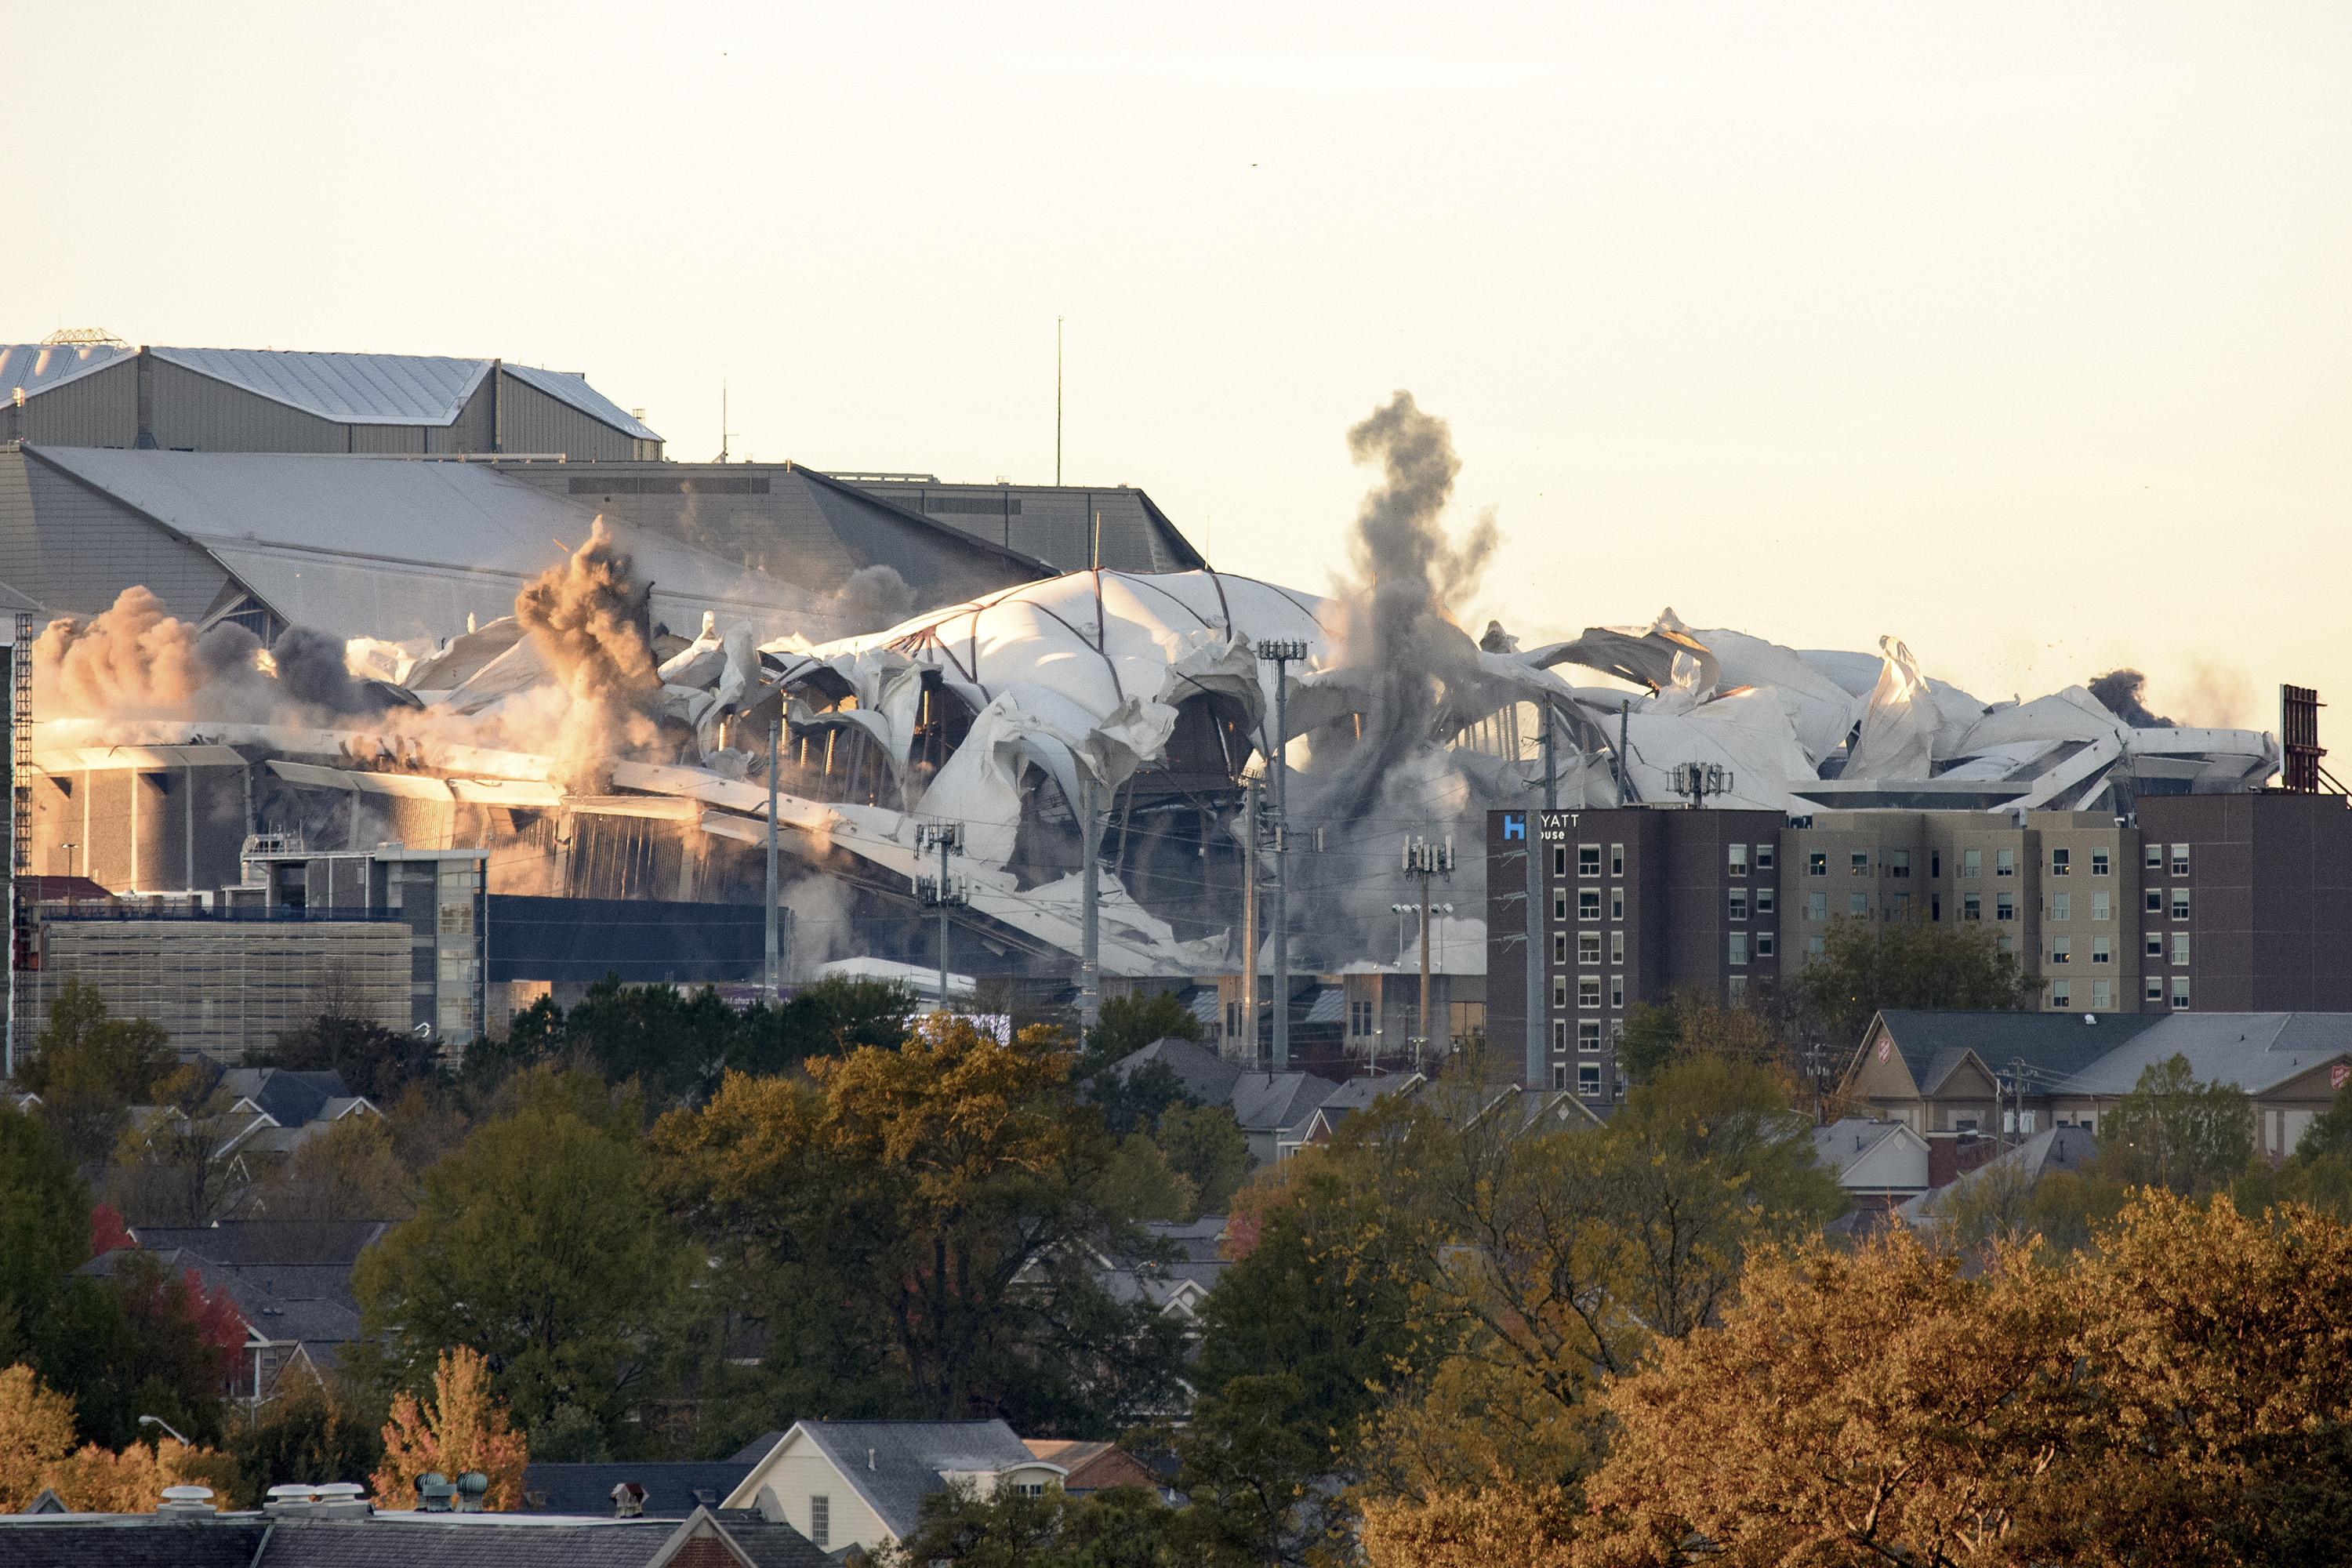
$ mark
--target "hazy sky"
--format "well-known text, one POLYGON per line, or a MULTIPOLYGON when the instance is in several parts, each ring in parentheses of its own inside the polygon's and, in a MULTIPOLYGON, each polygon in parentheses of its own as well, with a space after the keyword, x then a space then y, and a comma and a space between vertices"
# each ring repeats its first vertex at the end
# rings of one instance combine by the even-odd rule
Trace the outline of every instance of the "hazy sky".
POLYGON ((1678 614, 1811 647, 1905 637, 1929 670, 1991 697, 2051 689, 2124 660, 2148 669, 2158 710, 2272 728, 2282 679, 2352 701, 2343 611, 2352 335, 2352 7, 2305 5, 905 6, 74 6, 9 5, 15 237, 0 265, 0 342, 98 325, 136 342, 495 355, 583 372, 694 459, 716 454, 725 377, 737 455, 976 479, 1053 478, 1055 318, 1066 317, 1068 479, 1144 486, 1221 567, 1318 588, 1339 569, 1365 476, 1349 466, 1343 431, 1398 386, 1453 423, 1463 520, 1491 507, 1507 542, 1466 620, 1530 634, 1678 614))

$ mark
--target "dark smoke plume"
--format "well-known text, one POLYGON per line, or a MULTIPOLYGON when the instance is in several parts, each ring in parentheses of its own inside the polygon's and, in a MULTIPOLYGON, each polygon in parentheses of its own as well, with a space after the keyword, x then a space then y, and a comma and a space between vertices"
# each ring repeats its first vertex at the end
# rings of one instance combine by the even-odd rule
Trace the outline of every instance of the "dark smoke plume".
POLYGON ((352 679, 348 668, 344 644, 322 632, 299 626, 286 630, 269 650, 283 697, 334 715, 375 717, 384 711, 384 700, 352 679))
POLYGON ((2167 729, 2179 727, 2174 720, 2155 714, 2144 705, 2147 679, 2142 671, 2128 668, 2118 668, 2093 678, 2087 685, 2092 696, 2133 728, 2167 729))
POLYGON ((1348 433, 1350 454, 1359 464, 1380 463, 1382 478, 1362 503, 1349 549, 1358 584, 1348 598, 1344 656, 1347 667, 1370 695, 1362 737, 1327 786, 1317 791, 1317 806, 1335 820, 1351 819, 1371 809, 1386 779, 1419 747, 1452 727, 1453 698, 1465 696, 1482 677, 1477 646, 1451 617, 1447 601, 1472 593, 1500 540, 1492 520, 1482 515, 1458 546, 1446 535, 1440 520, 1460 467, 1445 421, 1420 411, 1409 392, 1402 390, 1348 433))

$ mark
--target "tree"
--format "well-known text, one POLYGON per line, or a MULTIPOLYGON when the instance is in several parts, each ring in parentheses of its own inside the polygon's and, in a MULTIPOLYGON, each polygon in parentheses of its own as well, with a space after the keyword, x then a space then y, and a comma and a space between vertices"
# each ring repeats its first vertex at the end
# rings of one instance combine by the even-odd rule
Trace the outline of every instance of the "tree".
POLYGON ((1305 1565, 1343 1538, 1346 1523, 1340 1498, 1322 1483, 1339 1461, 1299 1377, 1277 1373, 1230 1378, 1218 1394, 1196 1399, 1189 1422, 1180 1432, 1160 1427, 1155 1440, 1171 1447, 1181 1463, 1179 1484, 1192 1500, 1171 1531, 1180 1560, 1223 1568, 1262 1564, 1305 1565))
POLYGON ((2035 991, 2034 978, 2021 972, 2012 954, 2000 952, 1991 925, 1979 921, 1930 921, 1918 915, 1916 911, 1903 920, 1880 921, 1863 917, 1841 917, 1832 921, 1823 953, 1808 963, 1798 983, 1808 1005, 1832 1041, 1857 1042, 1874 1014, 1885 1009, 1953 1010, 2014 1010, 2024 1006, 2035 991))
POLYGON ((634 1100, 613 1107, 603 1084, 585 1075, 541 1071, 522 1079, 516 1112, 477 1129, 461 1151, 428 1169, 418 1213, 362 1254, 352 1277, 367 1333, 383 1341, 375 1374, 390 1386, 412 1386, 442 1347, 465 1346, 494 1359, 501 1390, 526 1420, 538 1420, 567 1402, 593 1411, 617 1437, 630 1395, 654 1354, 648 1343, 668 1321, 692 1266, 688 1251, 648 1198, 646 1162, 634 1100))
POLYGON ((937 1420, 1001 1415, 1038 1435, 1108 1435, 1129 1415, 1168 1396, 1182 1347, 1176 1328, 1146 1304, 1118 1305, 1093 1278, 1094 1254, 1129 1255, 1144 1238, 1105 1186, 1113 1150, 1098 1119, 1078 1105, 1068 1080, 1069 1058, 1044 1029, 1000 1044, 967 1019, 934 1016, 895 1051, 865 1046, 841 1058, 811 1058, 805 1079, 729 1075, 707 1108, 667 1114, 655 1128, 665 1203, 725 1260, 732 1309, 765 1326, 770 1392, 807 1410, 906 1414, 937 1420))
POLYGON ((2099 1118, 2095 1135, 2099 1173, 2130 1185, 2158 1186, 2186 1196, 2209 1192, 2245 1172, 2253 1157, 2252 1101, 2241 1088, 2219 1081, 2199 1083, 2186 1057, 2178 1054, 2144 1068, 2132 1091, 2099 1118))
POLYGON ((246 1495, 264 1497, 271 1486, 286 1481, 366 1483, 383 1460, 382 1423, 362 1415, 357 1391, 317 1377, 289 1377, 279 1395, 263 1407, 258 1420, 231 1428, 224 1447, 241 1472, 246 1495))
POLYGON ((1085 1042, 1088 1068, 1119 1059, 1163 1037, 1177 1037, 1196 1042, 1202 1037, 1200 1022, 1175 994, 1162 991, 1145 995, 1136 994, 1108 998, 1101 1004, 1099 1023, 1085 1042))
POLYGON ((77 1165, 102 1160, 121 1130, 127 1107, 146 1100, 155 1084, 177 1065, 166 1031, 149 1019, 112 1019, 99 988, 69 975, 52 1004, 36 1052, 19 1066, 19 1084, 43 1097, 41 1113, 77 1165))
POLYGON ((253 1127, 253 1117, 231 1112, 235 1099, 222 1085, 223 1068, 203 1058, 177 1069, 154 1085, 155 1102, 123 1128, 117 1140, 105 1184, 109 1199, 130 1224, 201 1226, 241 1215, 253 1203, 252 1175, 240 1152, 253 1127))
POLYGON ((1708 989, 1692 986, 1676 988, 1661 1002, 1637 1004, 1628 1011, 1621 1058, 1635 1080, 1645 1079, 1671 1062, 1713 1058, 1768 1067, 1787 1064, 1792 1054, 1789 1037, 1779 1025, 1746 1006, 1727 1005, 1708 989))
POLYGON ((22 1512, 46 1489, 54 1490, 68 1510, 88 1512, 150 1512, 161 1502, 163 1487, 197 1480, 227 1490, 233 1472, 222 1457, 207 1449, 131 1442, 118 1453, 94 1443, 74 1446, 77 1425, 74 1400, 44 1387, 30 1366, 16 1365, 0 1370, 0 1512, 22 1512))
POLYGON ((391 1104, 409 1082, 435 1077, 439 1043, 410 1032, 396 1032, 373 1020, 330 1013, 314 1018, 296 1029, 278 1034, 273 1049, 247 1054, 247 1066, 272 1066, 296 1071, 337 1071, 352 1093, 371 1097, 380 1107, 391 1104))
POLYGON ((391 1130, 382 1117, 354 1114, 341 1119, 299 1145, 268 1198, 268 1208, 274 1216, 293 1218, 404 1220, 415 1213, 415 1184, 395 1153, 391 1130))
POLYGON ((1225 1213, 1240 1184, 1248 1174, 1251 1160, 1246 1139, 1229 1107, 1175 1104, 1161 1111, 1155 1139, 1171 1168, 1194 1184, 1199 1213, 1225 1213))
POLYGON ((918 1528, 902 1542, 877 1550, 870 1557, 883 1568, 924 1568, 932 1563, 952 1563, 958 1568, 1161 1568, 1171 1562, 1168 1541, 1174 1515, 1150 1489, 1133 1486, 1107 1489, 1073 1499, 1057 1487, 1032 1498, 1004 1489, 984 1499, 968 1482, 960 1482, 920 1500, 918 1528))
POLYGON ((2352 1088, 2338 1091, 2327 1109, 2313 1119, 2292 1152, 2294 1162, 2307 1166, 2328 1157, 2352 1163, 2352 1088))
POLYGON ((11 1112, 0 1112, 0 1356, 17 1352, 23 1338, 37 1331, 67 1286, 68 1276, 90 1256, 90 1209, 86 1186, 77 1175, 65 1151, 39 1120, 11 1112))
POLYGON ((417 1479, 434 1472, 452 1480, 467 1472, 479 1472, 489 1479, 482 1506, 490 1512, 520 1508, 529 1453, 525 1436, 511 1426, 506 1405, 491 1393, 491 1373, 483 1355, 462 1345, 439 1355, 433 1376, 433 1400, 428 1407, 405 1390, 396 1395, 383 1432, 383 1461, 370 1480, 379 1506, 415 1505, 417 1479))

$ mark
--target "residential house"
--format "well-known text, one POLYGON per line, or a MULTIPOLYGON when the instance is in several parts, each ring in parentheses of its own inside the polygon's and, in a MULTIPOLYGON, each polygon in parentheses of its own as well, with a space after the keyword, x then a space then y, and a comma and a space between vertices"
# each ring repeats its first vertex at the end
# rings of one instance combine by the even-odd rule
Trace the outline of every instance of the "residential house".
POLYGON ((1961 1175, 1941 1189, 1919 1194, 1903 1203, 1896 1211, 1906 1225, 1932 1230, 1946 1221, 1951 1201, 1988 1184, 2010 1181, 2028 1189, 2052 1172, 2078 1170, 2096 1152, 2093 1130, 2078 1125, 2046 1128, 1961 1175))
POLYGON ((764 1519, 790 1524, 825 1552, 854 1544, 868 1549, 902 1541, 917 1529, 922 1499, 962 1483, 984 1497, 1005 1486, 1033 1495, 1065 1480, 1066 1469, 1033 1455, 1003 1420, 979 1422, 802 1421, 778 1438, 724 1500, 721 1510, 756 1507, 764 1519))
POLYGON ((1308 1117, 1339 1087, 1329 1080, 1304 1072, 1276 1072, 1242 1067, 1195 1043, 1172 1036, 1154 1041, 1121 1059, 1111 1068, 1124 1081, 1131 1073, 1156 1063, 1171 1070, 1187 1093, 1205 1105, 1223 1105, 1234 1111, 1256 1164, 1272 1164, 1302 1143, 1308 1117))
POLYGON ((1111 1442, 1031 1438, 1024 1444, 1035 1458, 1064 1470, 1063 1489, 1073 1497, 1120 1486, 1135 1486, 1159 1489, 1160 1478, 1143 1463, 1111 1442))
POLYGON ((1355 1111, 1367 1109, 1384 1094, 1409 1098, 1418 1092, 1428 1080, 1419 1071, 1353 1078, 1337 1087, 1312 1112, 1300 1140, 1301 1145, 1326 1143, 1340 1123, 1355 1111))
POLYGON ((1879 1210, 1891 1208, 1928 1191, 1929 1144, 1905 1121, 1847 1117, 1814 1130, 1816 1164, 1836 1173, 1841 1184, 1858 1207, 1879 1210))
POLYGON ((688 1518, 698 1509, 716 1509, 735 1489, 760 1458, 771 1451, 784 1434, 771 1431, 726 1459, 715 1461, 655 1462, 636 1461, 585 1463, 532 1462, 526 1467, 524 1484, 526 1511, 573 1516, 609 1512, 617 1517, 688 1518))
POLYGON ((2053 1126, 2095 1129, 2100 1117, 2135 1088, 2143 1071, 2177 1055, 2186 1058, 2198 1081, 2222 1081, 2242 1089, 2254 1101, 2257 1151, 2275 1162, 2288 1155, 2314 1118, 2352 1078, 2352 1014, 2182 1012, 2144 1015, 1884 1011, 1874 1019, 1842 1082, 1844 1095, 1878 1119, 1902 1121, 1929 1143, 1929 1187, 1944 1187, 1960 1173, 2053 1126))
POLYGON ((686 1518, 555 1517, 517 1512, 373 1511, 363 1500, 275 1499, 261 1510, 220 1512, 205 1487, 174 1487, 155 1512, 141 1514, 32 1513, 0 1516, 0 1562, 37 1568, 835 1568, 835 1562, 786 1525, 751 1512, 696 1509, 686 1518))

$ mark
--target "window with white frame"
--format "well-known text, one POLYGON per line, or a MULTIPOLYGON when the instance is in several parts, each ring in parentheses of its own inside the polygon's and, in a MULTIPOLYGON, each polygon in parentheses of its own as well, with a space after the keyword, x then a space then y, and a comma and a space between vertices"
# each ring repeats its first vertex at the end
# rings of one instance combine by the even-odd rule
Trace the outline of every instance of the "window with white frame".
POLYGON ((1828 917, 1827 893, 1815 891, 1807 894, 1807 918, 1815 921, 1826 921, 1828 917))
POLYGON ((1569 979, 1565 974, 1553 977, 1552 991, 1552 1005, 1556 1008, 1564 1008, 1567 1005, 1569 979))
POLYGON ((2146 958, 2159 959, 2163 956, 2163 934, 2155 931, 2145 932, 2143 954, 2146 958))
POLYGON ((1582 1008, 1598 1008, 1601 1004, 1601 981, 1600 975, 1580 976, 1578 983, 1578 1005, 1582 1008))
POLYGON ((2091 963, 2095 964, 2106 964, 2112 963, 2112 938, 2103 935, 2091 937, 2091 963))
POLYGON ((1760 915, 1768 915, 1774 912, 1776 901, 1775 889, 1769 886, 1758 886, 1754 892, 1755 911, 1760 915))
POLYGON ((1959 874, 1962 879, 1978 879, 1981 877, 1982 853, 1980 849, 1969 848, 1962 850, 1959 874))
POLYGON ((2171 848, 2170 871, 2173 876, 2188 876, 2190 870, 2190 846, 2187 844, 2172 844, 2171 848))
POLYGON ((1554 1020, 1552 1026, 1552 1051, 1555 1056, 1567 1056, 1569 1047, 1569 1026, 1566 1020, 1554 1020))
POLYGON ((1555 1089, 1566 1091, 1569 1068, 1567 1062, 1555 1063, 1552 1068, 1552 1086, 1555 1089))
POLYGON ((829 1546, 830 1526, 829 1497, 824 1495, 811 1495, 808 1500, 811 1523, 809 1537, 811 1543, 822 1550, 829 1546))
POLYGON ((2050 962, 2053 964, 2062 965, 2071 963, 2071 939, 2067 937, 2053 937, 2051 942, 2050 962))
POLYGON ((1871 912, 1871 903, 1870 895, 1862 893, 1849 894, 1849 916, 1854 918, 1868 918, 1871 912))
POLYGON ((1743 973, 1734 973, 1727 977, 1727 999, 1735 1007, 1744 1002, 1749 977, 1743 973))
POLYGON ((2094 921, 2105 921, 2112 919, 2112 909, 2111 895, 2104 890, 2092 893, 2091 918, 2094 921))
POLYGON ((2190 961, 2190 939, 2189 933, 2173 933, 2171 944, 2171 963, 2176 965, 2188 965, 2190 961))
POLYGON ((1729 963, 1735 966, 1743 966, 1748 962, 1748 933, 1745 931, 1729 932, 1728 944, 1729 963))
POLYGON ((1597 931, 1581 931, 1578 933, 1578 960, 1580 963, 1599 964, 1601 955, 1601 934, 1597 931))
POLYGON ((2091 982, 2092 1005, 2093 1010, 2106 1010, 2112 1006, 2111 997, 2112 983, 2105 980, 2095 980, 2091 982))
POLYGON ((2015 849, 2007 847, 1996 848, 1995 877, 2010 877, 2015 875, 2015 849))
POLYGON ((1775 867, 1775 846, 1769 842, 1756 845, 1756 866, 1759 872, 1772 870, 1775 867))
POLYGON ((1610 845, 1610 875, 1614 876, 1622 876, 1624 872, 1625 858, 1624 847, 1621 842, 1610 845))
POLYGON ((1602 1089, 1600 1063, 1580 1063, 1578 1067, 1578 1089, 1580 1098, 1598 1099, 1602 1089))
POLYGON ((1729 889, 1729 919, 1744 921, 1748 916, 1749 900, 1749 889, 1745 887, 1737 887, 1729 889))
POLYGON ((2091 874, 2095 877, 2103 877, 2110 874, 2110 850, 2103 846, 2091 850, 2091 874))
POLYGON ((2189 889, 2183 887, 2174 887, 2170 892, 2170 916, 2174 921, 2184 921, 2189 919, 2189 889))
POLYGON ((2063 1010, 2071 1007, 2071 991, 2070 981, 2057 979, 2051 984, 2051 1005, 2053 1009, 2063 1010))
POLYGON ((2071 894, 2066 892, 2053 892, 2051 896, 2051 919, 2054 921, 2067 921, 2071 920, 2071 894))
POLYGON ((1995 920, 1999 921, 2010 921, 2015 919, 2014 895, 2006 891, 1996 894, 1995 920))
POLYGON ((1598 877, 1601 873, 1601 846, 1597 844, 1582 844, 1578 847, 1578 876, 1582 877, 1598 877))
POLYGON ((2143 906, 2146 912, 2152 914, 2162 914, 2164 908, 2164 895, 2162 889, 2151 888, 2144 890, 2143 906))
POLYGON ((1981 920, 1981 895, 1975 892, 1969 892, 1962 895, 1961 918, 1965 921, 1975 921, 1981 920))
POLYGON ((1624 976, 1621 973, 1612 973, 1610 978, 1611 982, 1611 1007, 1621 1008, 1624 1005, 1625 987, 1624 976))
POLYGON ((2189 977, 2175 975, 2171 982, 2171 1006, 2176 1010, 2187 1010, 2190 1005, 2190 982, 2189 977))
POLYGON ((1580 920, 1599 920, 1601 913, 1601 892, 1596 889, 1580 889, 1578 895, 1578 913, 1580 920))
POLYGON ((2051 874, 2054 877, 2063 877, 2071 874, 2071 859, 2070 849, 2063 847, 2053 847, 2051 852, 2051 874))
POLYGON ((1775 933, 1769 931, 1760 931, 1755 934, 1755 948, 1759 957, 1771 957, 1775 952, 1775 933))
POLYGON ((1613 964, 1622 964, 1625 959, 1625 932, 1621 929, 1610 931, 1610 962, 1613 964))
POLYGON ((1552 962, 1556 964, 1565 964, 1568 961, 1568 935, 1563 931, 1556 931, 1552 938, 1552 962))
POLYGON ((1850 855, 1850 874, 1856 878, 1867 878, 1870 873, 1870 857, 1866 851, 1852 851, 1850 855))
POLYGON ((1555 877, 1567 877, 1567 848, 1565 845, 1554 846, 1552 852, 1553 872, 1555 877))
POLYGON ((2160 975, 2151 974, 2145 977, 2144 994, 2145 1000, 2148 1003, 2161 1004, 2164 995, 2163 980, 2160 975))
POLYGON ((1749 847, 1746 844, 1732 844, 1727 847, 1727 869, 1730 876, 1736 878, 1745 878, 1748 872, 1749 847))
POLYGON ((1564 889, 1554 892, 1553 900, 1553 918, 1557 921, 1564 921, 1568 919, 1569 904, 1569 895, 1564 889))
POLYGON ((1623 920, 1625 913, 1625 893, 1623 888, 1618 887, 1611 889, 1611 919, 1615 920, 1623 920))
POLYGON ((2144 845, 2144 870, 2161 873, 2164 862, 2162 844, 2150 842, 2144 845))
POLYGON ((1588 1020, 1578 1023, 1578 1047, 1580 1053, 1596 1053, 1601 1048, 1601 1023, 1598 1020, 1588 1020))

